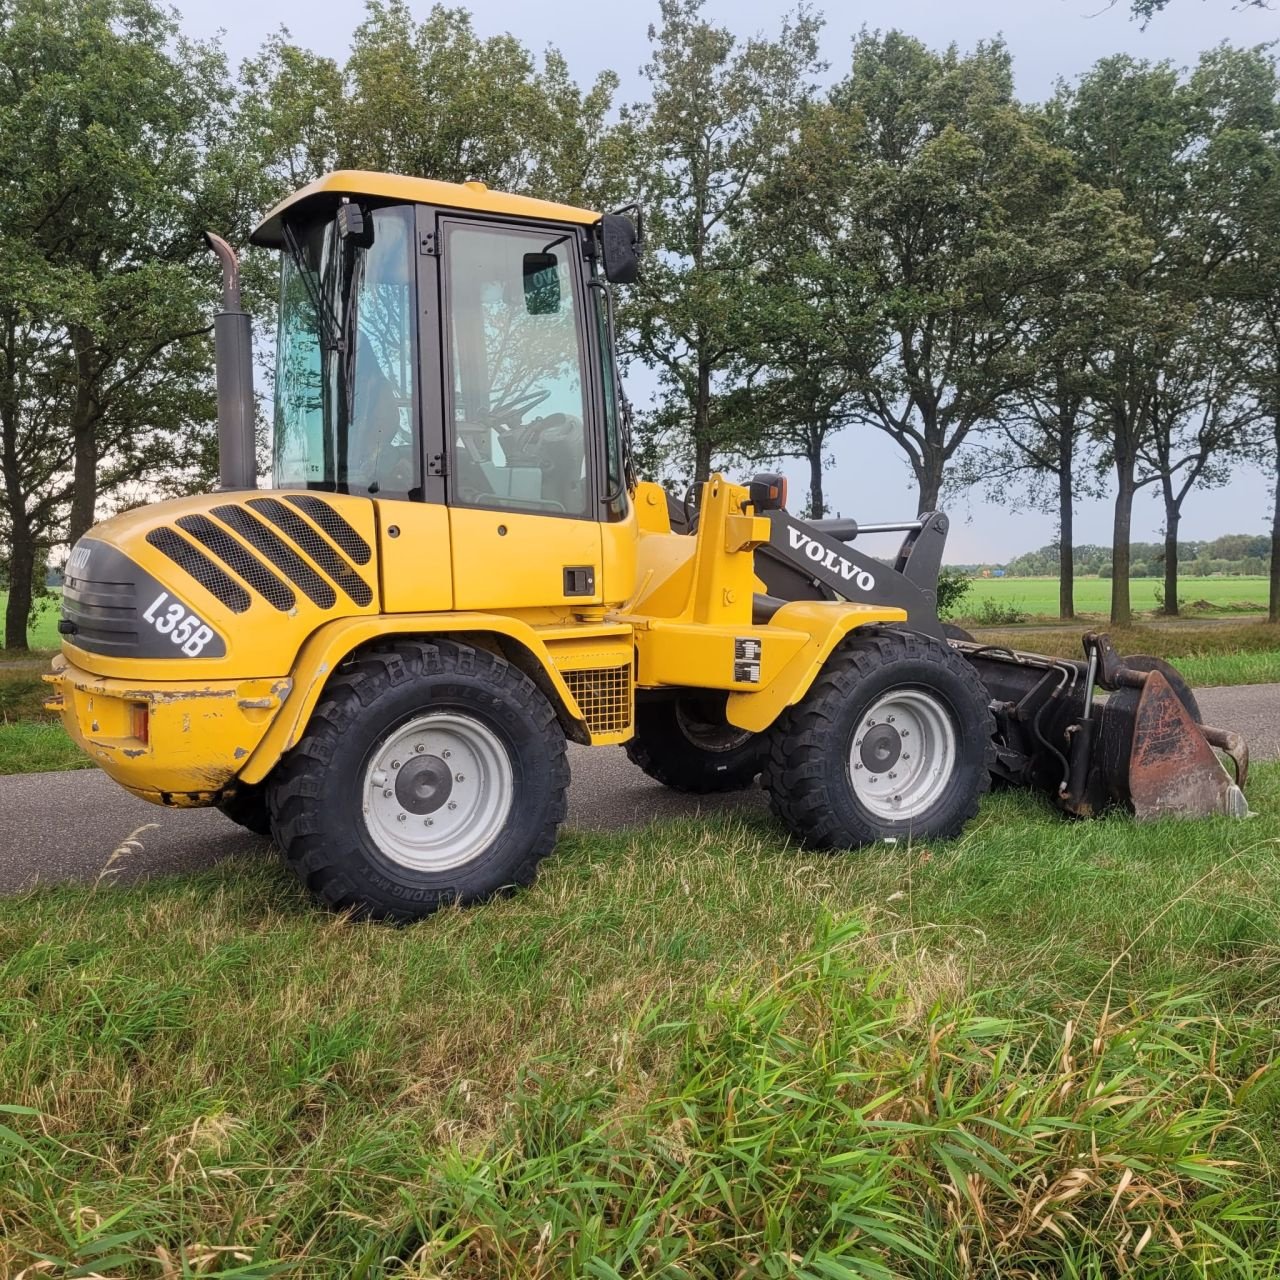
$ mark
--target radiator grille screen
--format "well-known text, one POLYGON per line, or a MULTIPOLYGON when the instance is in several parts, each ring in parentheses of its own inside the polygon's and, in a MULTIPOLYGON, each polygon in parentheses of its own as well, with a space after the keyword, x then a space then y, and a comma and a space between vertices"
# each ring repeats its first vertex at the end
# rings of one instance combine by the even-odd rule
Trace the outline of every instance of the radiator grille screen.
POLYGON ((304 495, 289 495, 286 500, 298 508, 318 525, 357 565, 367 564, 371 557, 370 547, 351 525, 329 504, 317 498, 304 495))
POLYGON ((147 534, 146 541, 180 567, 233 612, 244 613, 250 606, 250 595, 224 571, 178 534, 169 528, 157 528, 147 534))
POLYGON ((623 732, 631 727, 632 709, 631 664, 618 667, 563 671, 564 679, 583 713, 589 728, 596 733, 623 732))
POLYGON ((253 556, 251 552, 206 516, 197 514, 179 517, 177 525, 205 546, 239 577, 278 610, 286 612, 295 607, 295 596, 290 588, 253 556))

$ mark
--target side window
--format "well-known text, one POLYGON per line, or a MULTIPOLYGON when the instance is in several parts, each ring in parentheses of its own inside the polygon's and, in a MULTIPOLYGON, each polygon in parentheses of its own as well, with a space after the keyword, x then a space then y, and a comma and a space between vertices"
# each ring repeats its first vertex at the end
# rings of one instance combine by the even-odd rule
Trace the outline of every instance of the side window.
POLYGON ((451 409, 448 414, 455 501, 462 504, 580 516, 587 513, 588 497, 582 358, 572 262, 575 241, 571 238, 451 224, 446 230, 445 259, 451 409))
POLYGON ((408 492, 417 484, 417 442, 414 375, 416 352, 414 305, 413 212, 407 205, 376 209, 372 214, 372 245, 354 250, 343 268, 351 274, 344 287, 351 299, 355 333, 347 335, 345 360, 332 362, 333 398, 338 407, 338 421, 346 425, 345 477, 350 493, 408 492))

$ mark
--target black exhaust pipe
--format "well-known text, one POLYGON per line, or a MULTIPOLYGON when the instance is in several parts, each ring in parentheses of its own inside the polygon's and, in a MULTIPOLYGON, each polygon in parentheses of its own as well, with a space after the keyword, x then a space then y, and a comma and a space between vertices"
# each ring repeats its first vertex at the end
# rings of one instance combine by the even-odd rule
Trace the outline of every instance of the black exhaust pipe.
POLYGON ((205 232, 206 240, 222 265, 222 307, 214 320, 219 454, 219 488, 225 491, 257 488, 255 409, 253 389, 251 319, 241 306, 238 259, 232 247, 222 238, 211 232, 205 232))

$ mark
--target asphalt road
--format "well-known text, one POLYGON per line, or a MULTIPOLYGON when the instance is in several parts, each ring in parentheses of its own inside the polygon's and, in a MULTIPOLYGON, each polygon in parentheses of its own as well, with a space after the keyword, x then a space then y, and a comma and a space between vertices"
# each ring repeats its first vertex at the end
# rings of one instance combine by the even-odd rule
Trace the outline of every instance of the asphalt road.
MULTIPOLYGON (((97 879, 117 848, 132 837, 133 843, 113 863, 114 882, 203 868, 232 855, 267 851, 269 843, 240 829, 215 810, 168 810, 137 800, 96 770, 0 776, 0 893, 15 893, 39 883, 97 879)), ((759 807, 764 803, 759 790, 718 797, 690 797, 671 792, 648 779, 629 763, 621 748, 593 749, 570 746, 572 773, 568 825, 580 829, 618 829, 672 816, 759 807)), ((1205 721, 1244 733, 1254 760, 1280 759, 1280 685, 1259 685, 1197 691, 1205 721)))

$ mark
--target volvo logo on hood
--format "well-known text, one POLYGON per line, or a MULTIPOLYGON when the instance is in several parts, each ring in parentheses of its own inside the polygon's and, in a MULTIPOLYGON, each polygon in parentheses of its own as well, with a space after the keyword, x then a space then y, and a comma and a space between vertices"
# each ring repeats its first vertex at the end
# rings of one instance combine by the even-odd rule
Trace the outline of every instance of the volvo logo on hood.
POLYGON ((838 573, 843 580, 852 584, 862 591, 869 592, 875 588, 875 576, 868 571, 860 568, 832 549, 824 547, 800 528, 792 526, 787 529, 791 549, 802 552, 807 558, 832 573, 838 573))

